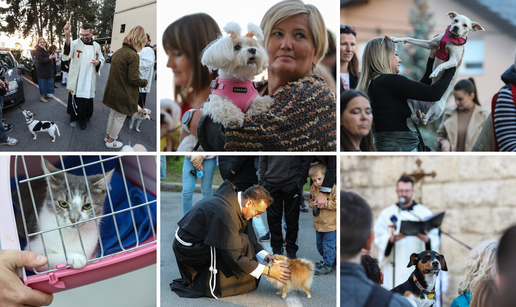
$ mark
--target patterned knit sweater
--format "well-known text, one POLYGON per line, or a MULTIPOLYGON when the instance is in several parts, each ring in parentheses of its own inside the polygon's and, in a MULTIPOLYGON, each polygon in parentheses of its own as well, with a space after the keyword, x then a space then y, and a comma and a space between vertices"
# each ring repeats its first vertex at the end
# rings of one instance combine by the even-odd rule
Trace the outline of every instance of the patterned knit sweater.
POLYGON ((246 116, 243 127, 236 129, 227 129, 224 135, 226 142, 224 149, 228 151, 336 151, 336 109, 335 98, 326 84, 318 76, 309 76, 294 82, 290 82, 274 96, 271 108, 268 112, 257 116, 246 116))

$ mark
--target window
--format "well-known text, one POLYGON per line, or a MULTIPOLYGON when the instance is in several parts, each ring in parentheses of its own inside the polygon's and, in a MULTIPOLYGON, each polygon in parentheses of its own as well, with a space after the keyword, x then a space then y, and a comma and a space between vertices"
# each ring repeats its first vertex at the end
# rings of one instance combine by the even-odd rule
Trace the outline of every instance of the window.
POLYGON ((459 71, 460 74, 466 74, 470 75, 475 74, 480 74, 484 73, 483 65, 484 61, 484 39, 468 39, 467 43, 467 47, 465 50, 462 64, 459 71))
POLYGON ((120 29, 120 33, 124 33, 125 31, 125 26, 127 25, 123 24, 122 24, 120 29))

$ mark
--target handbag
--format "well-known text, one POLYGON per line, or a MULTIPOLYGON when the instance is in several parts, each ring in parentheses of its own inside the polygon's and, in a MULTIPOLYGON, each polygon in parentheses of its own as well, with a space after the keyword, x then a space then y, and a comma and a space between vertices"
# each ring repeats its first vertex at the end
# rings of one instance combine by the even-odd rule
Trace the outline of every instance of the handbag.
POLYGON ((431 152, 433 151, 430 147, 425 145, 423 138, 418 127, 418 123, 417 125, 412 118, 411 118, 416 128, 418 135, 418 136, 421 146, 424 150, 424 152, 431 152))

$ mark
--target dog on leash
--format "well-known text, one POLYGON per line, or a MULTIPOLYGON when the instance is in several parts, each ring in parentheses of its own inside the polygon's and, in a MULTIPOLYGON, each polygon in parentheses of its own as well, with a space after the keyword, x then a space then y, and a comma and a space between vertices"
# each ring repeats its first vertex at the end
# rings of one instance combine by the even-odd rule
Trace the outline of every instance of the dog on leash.
POLYGON ((51 142, 55 142, 55 134, 57 131, 57 135, 60 136, 60 133, 57 125, 53 122, 47 121, 43 121, 35 120, 34 117, 37 114, 33 114, 31 111, 25 110, 21 110, 26 120, 27 125, 29 130, 34 136, 33 140, 37 140, 37 132, 46 132, 53 138, 51 142))
POLYGON ((238 128, 243 125, 245 113, 251 116, 267 112, 273 100, 268 96, 263 97, 258 94, 255 84, 251 81, 268 67, 268 57, 265 49, 262 45, 263 39, 262 31, 259 26, 249 23, 247 28, 249 33, 241 36, 241 28, 236 22, 230 22, 223 28, 228 35, 217 39, 209 44, 202 53, 201 63, 211 71, 218 70, 219 77, 212 81, 210 87, 212 91, 208 101, 204 103, 202 110, 204 115, 209 115, 215 123, 219 123, 228 128, 238 128))
MULTIPOLYGON (((386 37, 396 43, 400 42, 409 43, 422 48, 431 49, 439 46, 433 68, 435 68, 429 77, 433 79, 433 83, 440 79, 445 70, 454 67, 456 67, 462 56, 467 38, 469 32, 484 31, 484 29, 479 23, 471 21, 468 17, 459 14, 453 11, 446 13, 452 20, 451 25, 447 28, 445 32, 437 36, 430 40, 422 40, 411 38, 406 38, 386 37)), ((416 114, 412 115, 412 119, 417 123, 421 122, 426 125, 429 121, 433 121, 439 118, 442 114, 445 108, 446 101, 458 77, 458 72, 456 72, 446 91, 440 100, 429 105, 427 102, 420 102, 412 101, 412 106, 416 114)))
POLYGON ((132 115, 129 127, 129 129, 132 129, 133 127, 134 122, 136 121, 136 126, 135 130, 140 133, 139 127, 140 123, 144 120, 150 120, 151 110, 147 108, 143 108, 138 105, 138 111, 132 115))
POLYGON ((392 292, 399 293, 404 296, 410 301, 415 303, 417 307, 429 307, 434 305, 436 299, 435 294, 435 286, 438 275, 440 271, 448 271, 447 267, 445 257, 437 252, 428 250, 420 253, 413 253, 410 257, 409 263, 407 267, 415 266, 415 270, 411 275, 408 280, 391 290, 392 292))
POLYGON ((286 280, 284 284, 272 277, 267 277, 268 281, 272 283, 278 290, 276 294, 281 296, 284 300, 290 290, 303 291, 307 294, 307 298, 311 298, 310 290, 314 272, 314 263, 305 259, 291 259, 285 256, 275 254, 272 258, 272 264, 286 264, 291 273, 290 279, 286 280))

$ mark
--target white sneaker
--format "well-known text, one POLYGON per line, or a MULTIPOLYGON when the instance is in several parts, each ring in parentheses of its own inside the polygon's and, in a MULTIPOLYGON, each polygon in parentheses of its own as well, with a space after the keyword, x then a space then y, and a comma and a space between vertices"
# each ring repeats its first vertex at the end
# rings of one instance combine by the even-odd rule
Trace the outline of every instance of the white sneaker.
POLYGON ((114 149, 122 148, 123 147, 123 143, 115 140, 112 142, 107 142, 105 143, 106 147, 114 149))
MULTIPOLYGON (((104 140, 107 144, 108 141, 108 137, 104 137, 104 140)), ((114 139, 117 140, 118 139, 118 135, 117 138, 114 139)))
POLYGON ((0 145, 4 145, 13 146, 17 144, 18 142, 18 140, 14 138, 8 137, 8 138, 5 142, 1 143, 0 144, 0 145))

